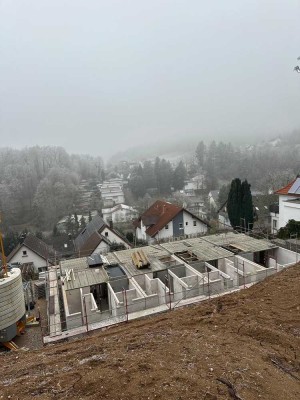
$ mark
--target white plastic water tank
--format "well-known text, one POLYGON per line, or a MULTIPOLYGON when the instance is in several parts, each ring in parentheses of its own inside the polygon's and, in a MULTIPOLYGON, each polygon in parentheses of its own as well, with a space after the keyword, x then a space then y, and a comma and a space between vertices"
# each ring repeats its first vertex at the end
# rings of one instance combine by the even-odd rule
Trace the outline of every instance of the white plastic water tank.
POLYGON ((18 321, 24 317, 26 311, 25 306, 24 294, 23 289, 21 272, 19 268, 14 268, 8 273, 8 277, 2 278, 0 280, 0 331, 15 325, 18 321))

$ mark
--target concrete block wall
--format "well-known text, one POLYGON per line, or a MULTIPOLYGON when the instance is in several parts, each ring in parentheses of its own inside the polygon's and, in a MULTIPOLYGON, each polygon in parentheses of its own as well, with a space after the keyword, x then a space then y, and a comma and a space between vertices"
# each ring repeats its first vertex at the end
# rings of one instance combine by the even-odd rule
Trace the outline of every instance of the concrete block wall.
POLYGON ((276 268, 272 267, 266 268, 256 263, 245 258, 240 256, 235 256, 235 266, 239 272, 239 283, 240 285, 253 283, 258 282, 262 280, 268 276, 276 272, 276 268))
POLYGON ((277 263, 284 267, 285 266, 289 266, 294 264, 300 261, 300 243, 299 246, 299 250, 297 253, 293 251, 280 247, 273 249, 270 253, 277 261, 277 263))
POLYGON ((224 258, 226 259, 222 259, 218 260, 218 269, 222 272, 229 276, 232 281, 232 287, 234 287, 238 286, 239 281, 238 276, 238 272, 237 268, 235 268, 233 260, 228 258, 224 258))
POLYGON ((109 308, 113 317, 119 316, 125 314, 125 311, 122 292, 115 293, 115 292, 110 283, 108 283, 107 286, 108 292, 109 308))
MULTIPOLYGON (((156 307, 156 306, 160 305, 165 298, 165 293, 163 296, 163 300, 159 299, 158 286, 159 282, 163 283, 158 279, 154 279, 150 277, 152 275, 148 274, 144 274, 146 275, 137 276, 133 278, 132 279, 134 283, 140 287, 143 291, 143 295, 145 299, 145 307, 148 308, 156 307)), ((165 286, 164 283, 163 286, 165 286)))
POLYGON ((66 321, 67 329, 71 329, 73 328, 80 327, 82 324, 82 315, 81 300, 81 296, 82 290, 80 289, 73 294, 72 301, 73 297, 77 306, 77 302, 79 302, 79 304, 78 311, 74 312, 70 312, 69 304, 68 291, 65 291, 63 287, 62 293, 64 306, 66 321))

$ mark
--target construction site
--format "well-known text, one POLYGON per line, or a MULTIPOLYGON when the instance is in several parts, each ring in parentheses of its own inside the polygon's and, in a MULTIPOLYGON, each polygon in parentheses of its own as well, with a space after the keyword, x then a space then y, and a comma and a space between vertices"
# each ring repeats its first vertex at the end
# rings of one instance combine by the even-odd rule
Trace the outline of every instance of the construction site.
POLYGON ((124 322, 153 315, 217 297, 246 288, 298 262, 299 254, 276 245, 267 240, 256 239, 247 235, 230 232, 228 233, 187 239, 109 253, 105 256, 97 254, 91 256, 63 261, 57 266, 50 267, 46 279, 46 295, 48 307, 47 321, 42 321, 43 343, 52 343, 124 322))
POLYGON ((300 262, 279 272, 245 289, 185 307, 122 324, 115 325, 103 330, 97 330, 36 350, 0 353, 1 368, 0 387, 0 397, 4 399, 116 399, 129 400, 133 399, 218 400, 240 399, 245 400, 298 400, 300 391, 300 364, 299 360, 300 338, 300 262))

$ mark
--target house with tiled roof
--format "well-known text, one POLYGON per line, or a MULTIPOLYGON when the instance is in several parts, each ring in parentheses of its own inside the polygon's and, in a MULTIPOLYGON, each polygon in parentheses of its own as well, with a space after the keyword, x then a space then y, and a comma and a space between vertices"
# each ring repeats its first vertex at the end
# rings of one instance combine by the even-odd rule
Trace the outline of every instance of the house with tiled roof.
POLYGON ((278 207, 274 207, 270 209, 271 215, 271 229, 272 233, 276 234, 279 229, 283 227, 287 224, 289 220, 293 219, 300 222, 300 178, 298 175, 294 180, 290 182, 285 186, 275 192, 275 194, 279 196, 279 202, 278 207))
POLYGON ((19 244, 8 256, 6 261, 10 264, 32 264, 34 268, 35 272, 41 272, 46 270, 49 265, 54 265, 56 260, 56 255, 54 250, 43 241, 32 234, 29 233, 21 244, 19 244))
POLYGON ((79 234, 74 241, 75 249, 80 256, 89 256, 93 254, 104 254, 110 251, 111 247, 114 245, 123 245, 124 249, 128 249, 132 246, 128 242, 117 230, 113 229, 112 225, 107 225, 103 219, 98 215, 96 215, 79 234))
POLYGON ((138 214, 137 209, 136 211, 133 207, 123 204, 119 204, 111 208, 103 208, 102 211, 102 215, 104 220, 108 225, 111 220, 114 223, 122 222, 131 221, 136 218, 137 218, 138 214))
POLYGON ((184 237, 191 237, 207 233, 208 227, 207 223, 184 208, 164 201, 158 200, 137 219, 133 223, 136 233, 136 239, 145 241, 149 244, 175 238, 184 237))

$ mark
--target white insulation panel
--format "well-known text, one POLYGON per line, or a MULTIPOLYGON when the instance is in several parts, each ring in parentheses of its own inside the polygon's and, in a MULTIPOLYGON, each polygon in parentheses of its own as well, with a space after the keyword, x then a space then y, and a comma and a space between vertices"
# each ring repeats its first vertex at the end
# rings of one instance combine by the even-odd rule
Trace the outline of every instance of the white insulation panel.
POLYGON ((25 312, 25 303, 24 296, 21 273, 20 269, 14 268, 8 273, 8 277, 0 279, 0 330, 4 329, 14 324, 24 316, 25 312))

